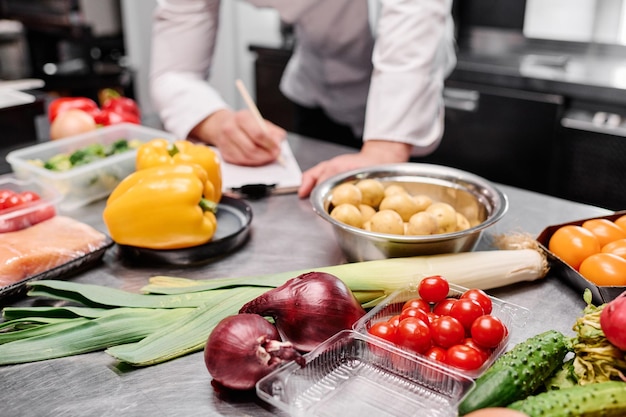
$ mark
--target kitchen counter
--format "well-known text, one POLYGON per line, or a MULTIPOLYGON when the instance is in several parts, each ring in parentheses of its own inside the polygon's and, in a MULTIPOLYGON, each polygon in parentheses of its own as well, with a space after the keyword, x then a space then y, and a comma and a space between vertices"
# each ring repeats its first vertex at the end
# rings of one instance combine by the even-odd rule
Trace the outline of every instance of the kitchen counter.
MULTIPOLYGON (((197 416, 272 416, 278 413, 253 395, 222 397, 214 392, 200 352, 151 367, 132 369, 118 364, 104 352, 97 352, 71 357, 33 363, 0 367, 0 413, 4 417, 77 416, 150 416, 154 417, 197 416)), ((318 267, 346 262, 329 226, 312 211, 310 203, 293 194, 270 197, 250 202, 253 210, 252 232, 249 241, 239 250, 222 259, 202 266, 184 268, 154 267, 134 267, 120 261, 114 247, 108 251, 101 264, 72 278, 76 282, 92 283, 136 291, 153 275, 168 275, 199 279, 245 276, 318 267)), ((524 328, 514 328, 512 344, 546 330, 555 329, 572 335, 571 327, 585 305, 580 294, 568 287, 556 277, 549 276, 541 280, 488 291, 492 295, 528 308, 533 315, 524 328)), ((603 209, 559 199, 507 186, 500 186, 509 198, 510 207, 508 213, 482 237, 477 249, 488 249, 490 236, 511 231, 524 231, 537 235, 548 225, 611 213, 603 209)), ((343 147, 290 134, 288 139, 303 171, 319 161, 341 153, 354 151, 343 147)), ((101 216, 104 200, 68 214, 106 232, 101 216)), ((32 300, 18 300, 14 305, 28 305, 32 300)))

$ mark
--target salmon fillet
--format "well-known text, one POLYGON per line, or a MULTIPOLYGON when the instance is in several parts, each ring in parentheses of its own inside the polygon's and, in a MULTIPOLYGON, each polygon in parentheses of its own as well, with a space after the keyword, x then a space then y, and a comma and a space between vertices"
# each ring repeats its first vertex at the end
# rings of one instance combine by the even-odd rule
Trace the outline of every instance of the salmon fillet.
POLYGON ((70 218, 58 215, 33 226, 18 231, 0 234, 0 288, 9 285, 51 269, 83 256, 100 248, 106 244, 106 235, 86 224, 70 218))

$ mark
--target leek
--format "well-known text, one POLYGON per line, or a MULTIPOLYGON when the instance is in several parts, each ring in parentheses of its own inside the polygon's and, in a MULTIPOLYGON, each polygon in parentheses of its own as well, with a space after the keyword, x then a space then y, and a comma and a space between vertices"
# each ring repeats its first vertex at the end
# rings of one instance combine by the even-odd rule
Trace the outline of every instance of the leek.
POLYGON ((451 283, 468 288, 479 288, 485 290, 505 286, 524 281, 531 281, 544 277, 548 269, 546 257, 541 251, 533 249, 517 249, 513 250, 497 250, 385 259, 306 269, 258 276, 235 278, 222 278, 203 280, 191 280, 178 277, 158 276, 152 277, 142 291, 153 294, 186 294, 211 290, 253 285, 278 286, 290 278, 312 271, 327 272, 340 278, 353 292, 382 291, 388 294, 399 289, 416 286, 422 278, 431 275, 442 275, 451 283))
POLYGON ((226 316, 237 314, 242 305, 264 293, 266 289, 253 287, 247 288, 243 287, 234 289, 228 297, 213 305, 206 305, 198 308, 182 319, 162 328, 158 331, 149 335, 137 343, 114 346, 106 350, 109 355, 134 366, 147 366, 163 362, 196 351, 202 350, 213 328, 226 316))
POLYGON ((115 345, 135 342, 164 326, 177 322, 185 315, 190 313, 194 309, 157 309, 117 308, 111 310, 108 315, 93 319, 77 318, 77 325, 68 325, 57 331, 50 333, 38 334, 5 343, 0 345, 0 365, 30 362, 75 355, 104 349, 115 345))
POLYGON ((68 281, 42 280, 29 283, 29 295, 73 302, 83 306, 5 308, 3 314, 14 321, 5 322, 0 329, 6 342, 0 346, 0 364, 19 363, 103 350, 120 361, 136 366, 147 366, 163 362, 202 349, 213 327, 226 316, 237 313, 242 305, 271 288, 279 286, 289 279, 310 271, 328 272, 343 280, 365 308, 372 308, 395 290, 416 286, 423 277, 431 275, 443 275, 450 283, 469 288, 490 289, 542 278, 547 272, 548 264, 544 253, 536 245, 529 247, 524 243, 514 250, 497 250, 389 259, 312 268, 255 276, 198 280, 166 276, 153 276, 139 294, 98 285, 82 284, 68 281))

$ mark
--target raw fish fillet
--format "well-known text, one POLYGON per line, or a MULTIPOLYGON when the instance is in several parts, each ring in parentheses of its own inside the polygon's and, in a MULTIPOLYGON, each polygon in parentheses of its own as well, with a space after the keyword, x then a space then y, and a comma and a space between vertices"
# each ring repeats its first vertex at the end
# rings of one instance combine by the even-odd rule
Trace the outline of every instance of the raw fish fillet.
POLYGON ((0 234, 0 287, 9 285, 51 269, 83 256, 102 247, 106 242, 106 235, 86 224, 70 218, 58 215, 50 219, 18 231, 0 234))

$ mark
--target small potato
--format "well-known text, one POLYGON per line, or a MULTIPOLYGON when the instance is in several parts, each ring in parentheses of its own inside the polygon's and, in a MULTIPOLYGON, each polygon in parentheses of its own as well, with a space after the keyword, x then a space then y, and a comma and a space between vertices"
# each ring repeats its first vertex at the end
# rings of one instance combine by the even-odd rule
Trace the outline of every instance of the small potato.
POLYGON ((369 205, 364 204, 360 204, 358 207, 361 212, 363 219, 364 222, 368 221, 376 212, 374 208, 369 205))
POLYGON ((442 202, 435 202, 426 209, 426 212, 430 213, 436 218, 438 225, 438 233, 448 233, 456 231, 456 212, 454 208, 450 205, 446 203, 442 202))
POLYGON ((418 211, 423 211, 427 209, 433 202, 433 201, 429 196, 422 194, 418 194, 420 195, 415 195, 411 197, 414 201, 418 207, 418 211))
POLYGON ((355 206, 355 207, 361 204, 362 199, 362 195, 360 190, 355 184, 351 183, 342 183, 333 188, 331 192, 331 200, 332 204, 336 207, 342 204, 351 204, 355 206))
POLYGON ((436 218, 432 214, 425 211, 421 211, 416 213, 409 219, 408 226, 405 232, 406 235, 430 235, 438 233, 438 224, 436 218))
POLYGON ((385 210, 387 209, 396 211, 401 216, 403 221, 408 222, 411 216, 418 211, 418 207, 408 193, 397 193, 385 197, 380 203, 379 210, 385 210))
POLYGON ((356 183, 357 188, 359 188, 362 195, 362 199, 361 203, 368 205, 376 209, 379 205, 383 198, 385 194, 385 189, 383 184, 379 180, 373 179, 363 179, 356 183))
POLYGON ((391 195, 400 193, 400 194, 404 193, 405 194, 407 193, 406 189, 402 186, 398 184, 391 184, 386 187, 384 192, 385 196, 389 196, 391 195))
POLYGON ((400 215, 396 212, 392 210, 380 210, 369 220, 371 229, 372 232, 403 235, 404 230, 404 223, 400 215))
POLYGON ((372 221, 368 220, 366 221, 365 221, 362 228, 367 231, 371 231, 371 222, 372 221))
POLYGON ((330 216, 338 221, 349 225, 355 227, 361 228, 363 224, 363 218, 360 210, 356 206, 349 204, 344 203, 335 207, 331 212, 330 216))
POLYGON ((468 219, 462 214, 458 212, 456 213, 457 221, 456 231, 461 231, 469 229, 471 225, 468 219))

